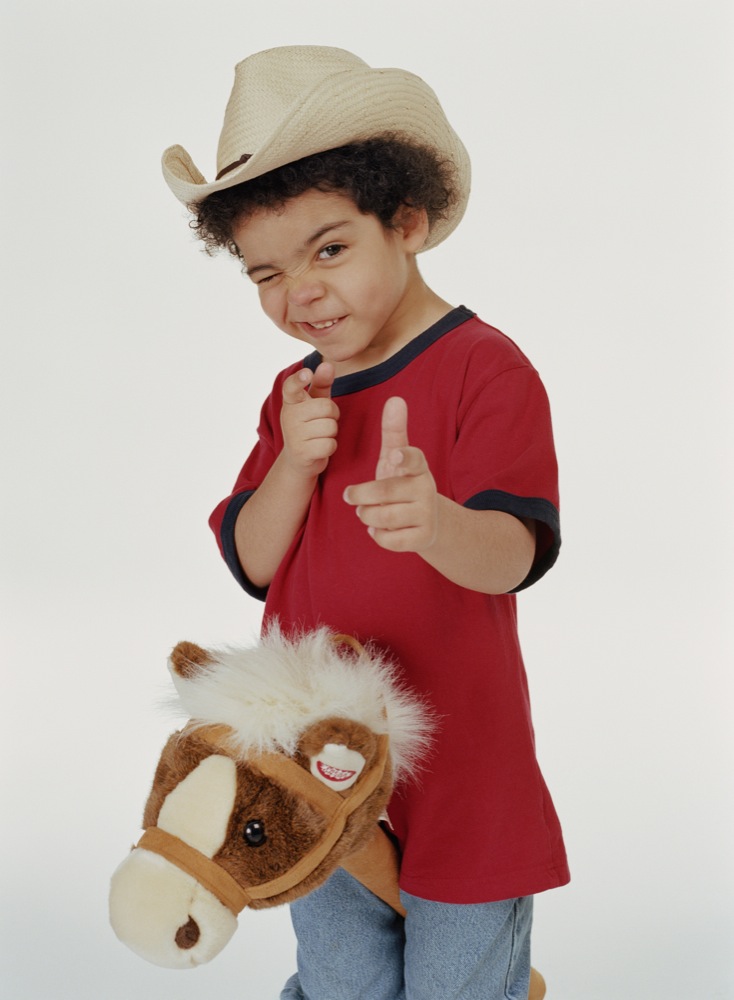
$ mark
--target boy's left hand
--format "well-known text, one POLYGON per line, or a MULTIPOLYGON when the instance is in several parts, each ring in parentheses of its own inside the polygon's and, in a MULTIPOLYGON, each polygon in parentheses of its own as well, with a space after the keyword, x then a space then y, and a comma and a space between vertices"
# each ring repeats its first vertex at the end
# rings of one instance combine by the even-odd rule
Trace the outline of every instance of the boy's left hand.
POLYGON ((433 545, 437 535, 439 506, 436 485, 423 452, 409 444, 407 430, 407 405, 401 397, 393 397, 387 401, 383 409, 381 450, 377 464, 374 481, 351 486, 345 490, 344 500, 356 508, 357 515, 367 527, 369 533, 381 547, 394 552, 421 552, 433 545))

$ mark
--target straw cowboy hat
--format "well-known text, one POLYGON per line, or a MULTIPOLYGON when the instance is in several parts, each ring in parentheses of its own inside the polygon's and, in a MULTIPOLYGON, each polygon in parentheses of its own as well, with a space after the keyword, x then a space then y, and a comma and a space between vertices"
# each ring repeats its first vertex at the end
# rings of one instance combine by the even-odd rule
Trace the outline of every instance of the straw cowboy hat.
POLYGON ((437 245, 458 225, 466 207, 470 185, 470 165, 467 152, 448 122, 434 93, 421 78, 401 69, 373 69, 358 57, 340 48, 311 46, 286 46, 259 52, 238 63, 218 146, 216 179, 208 183, 185 149, 177 144, 164 151, 162 162, 164 177, 177 199, 191 207, 213 193, 244 182, 303 157, 388 132, 397 134, 433 148, 456 165, 456 199, 447 218, 436 221, 424 249, 437 245))

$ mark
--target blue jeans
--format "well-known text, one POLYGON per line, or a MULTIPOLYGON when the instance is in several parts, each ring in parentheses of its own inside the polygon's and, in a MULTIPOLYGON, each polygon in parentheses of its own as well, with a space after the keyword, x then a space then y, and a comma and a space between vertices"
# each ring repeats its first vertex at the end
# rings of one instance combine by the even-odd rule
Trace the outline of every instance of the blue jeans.
POLYGON ((281 1000, 527 1000, 530 971, 530 936, 532 921, 532 897, 482 904, 444 904, 400 893, 407 913, 405 920, 340 868, 323 886, 291 905, 291 915, 298 942, 298 973, 290 978, 281 994, 281 1000))

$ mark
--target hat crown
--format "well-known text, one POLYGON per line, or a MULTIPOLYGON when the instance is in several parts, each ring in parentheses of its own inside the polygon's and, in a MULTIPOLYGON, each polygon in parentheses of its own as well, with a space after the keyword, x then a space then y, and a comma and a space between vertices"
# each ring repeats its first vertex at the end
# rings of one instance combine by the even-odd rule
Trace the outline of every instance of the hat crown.
POLYGON ((253 54, 236 65, 234 84, 226 109, 218 147, 216 179, 208 182, 182 145, 168 146, 162 157, 163 176, 176 197, 190 209, 215 193, 254 179, 288 164, 327 150, 389 134, 434 150, 440 158, 455 165, 454 199, 445 216, 434 222, 423 250, 439 244, 458 224, 466 207, 470 189, 471 166, 466 149, 450 125, 434 92, 421 78, 403 69, 371 67, 356 55, 336 47, 284 46, 253 54))
POLYGON ((217 170, 221 171, 245 154, 253 154, 265 145, 278 123, 286 118, 290 109, 306 98, 321 82, 339 73, 370 68, 363 60, 346 50, 334 47, 312 46, 285 46, 259 52, 243 60, 236 66, 234 84, 226 109, 217 152, 217 170))

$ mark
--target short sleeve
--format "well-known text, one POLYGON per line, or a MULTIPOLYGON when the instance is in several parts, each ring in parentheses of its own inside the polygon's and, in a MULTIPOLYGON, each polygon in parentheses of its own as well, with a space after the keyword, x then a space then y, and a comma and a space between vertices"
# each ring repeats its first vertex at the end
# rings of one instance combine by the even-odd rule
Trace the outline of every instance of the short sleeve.
POLYGON ((234 577, 247 593, 261 601, 267 596, 267 588, 257 587, 249 580, 242 567, 236 550, 234 530, 237 518, 242 508, 262 482, 282 447, 282 439, 279 420, 282 381, 291 373, 290 369, 280 375, 272 392, 262 407, 258 429, 258 440, 240 471, 232 492, 217 505, 209 519, 209 524, 216 538, 221 554, 234 577))
POLYGON ((548 398, 538 374, 530 364, 520 364, 485 379, 468 376, 458 422, 456 443, 452 456, 450 473, 453 496, 465 507, 477 510, 499 510, 521 518, 531 518, 536 521, 538 530, 535 561, 528 576, 516 590, 524 589, 541 578, 556 561, 561 544, 558 487, 558 472, 548 398))

